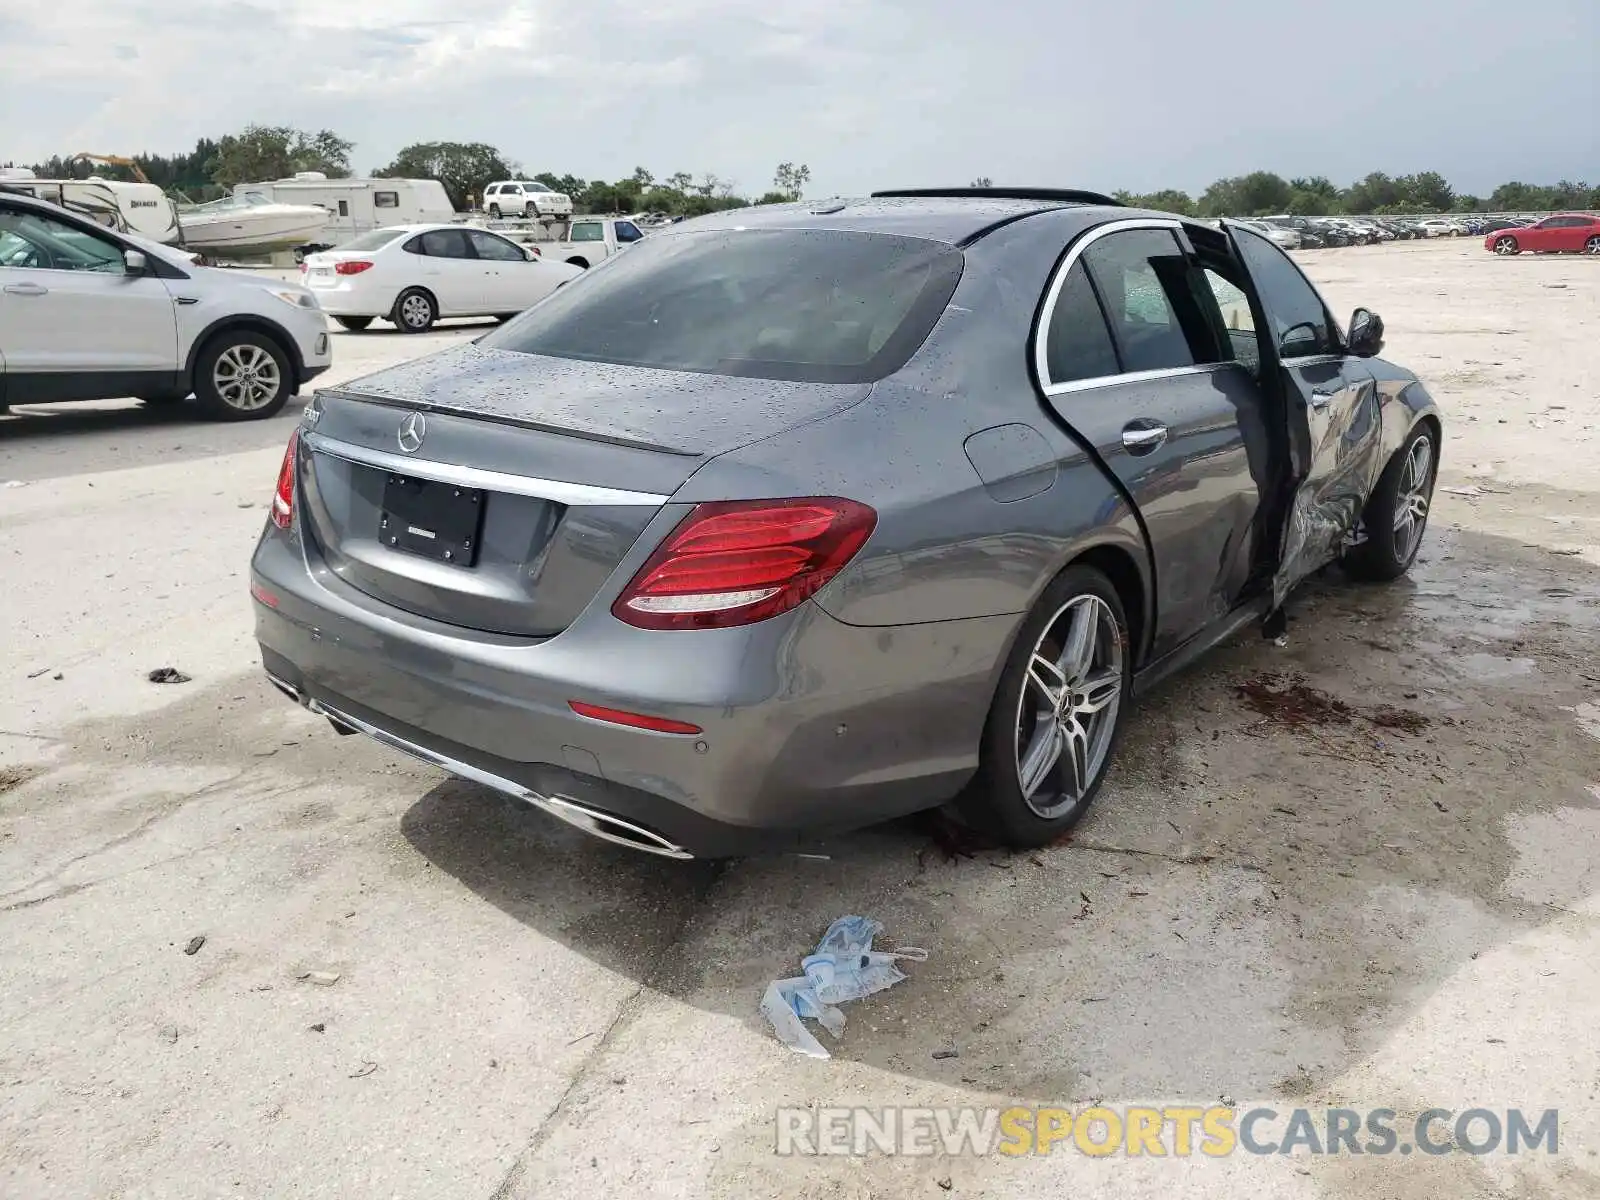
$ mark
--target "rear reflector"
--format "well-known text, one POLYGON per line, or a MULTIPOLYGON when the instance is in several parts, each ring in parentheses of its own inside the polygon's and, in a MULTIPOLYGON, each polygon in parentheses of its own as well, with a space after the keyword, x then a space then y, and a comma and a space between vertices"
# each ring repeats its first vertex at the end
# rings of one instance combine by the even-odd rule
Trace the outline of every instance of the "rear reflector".
POLYGON ((824 497, 775 500, 716 502, 697 505, 651 556, 614 602, 612 614, 629 625, 650 629, 696 629, 733 627, 767 619, 793 609, 826 585, 856 554, 875 528, 876 514, 870 507, 850 500, 824 497))
POLYGON ((280 469, 270 512, 272 523, 281 529, 288 529, 293 522, 294 486, 299 430, 291 432, 280 469))
POLYGON ((334 268, 336 274, 348 276, 358 274, 370 268, 374 265, 371 261, 363 260, 338 261, 334 268))
POLYGON ((256 582, 252 582, 250 586, 250 592, 253 598, 268 607, 276 609, 279 605, 279 599, 277 595, 256 582))
POLYGON ((568 702, 571 710, 581 716, 596 720, 629 727, 671 734, 694 735, 703 732, 700 726, 667 718, 622 711, 573 700, 568 702))

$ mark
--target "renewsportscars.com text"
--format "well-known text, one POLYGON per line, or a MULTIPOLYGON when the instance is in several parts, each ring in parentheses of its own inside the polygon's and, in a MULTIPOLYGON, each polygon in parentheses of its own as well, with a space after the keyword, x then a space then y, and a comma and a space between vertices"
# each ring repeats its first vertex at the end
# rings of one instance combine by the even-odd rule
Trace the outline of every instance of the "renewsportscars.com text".
POLYGON ((851 1107, 781 1108, 776 1113, 776 1152, 782 1156, 867 1155, 937 1156, 1041 1155, 1059 1151, 1098 1157, 1121 1154, 1133 1157, 1225 1157, 1241 1152, 1253 1155, 1409 1155, 1558 1153, 1558 1110, 1431 1109, 1406 1117, 1391 1109, 1297 1109, 1167 1106, 1065 1108, 873 1108, 851 1107))

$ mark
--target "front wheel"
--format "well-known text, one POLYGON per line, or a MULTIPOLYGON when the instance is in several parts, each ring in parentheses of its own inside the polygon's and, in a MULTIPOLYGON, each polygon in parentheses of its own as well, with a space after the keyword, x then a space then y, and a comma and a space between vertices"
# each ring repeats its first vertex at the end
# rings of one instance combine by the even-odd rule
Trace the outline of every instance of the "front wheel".
POLYGON ((1600 234, 1589 238, 1585 244, 1585 252, 1590 255, 1600 256, 1600 234))
POLYGON ((1344 567, 1354 578, 1384 583, 1398 578, 1408 571, 1420 548, 1430 509, 1437 469, 1437 453, 1431 428, 1423 426, 1416 429, 1387 465, 1366 505, 1361 521, 1366 537, 1344 555, 1344 567))
POLYGON ((1118 593, 1104 574, 1088 565, 1071 566, 1053 581, 1022 627, 1005 667, 984 731, 977 774, 956 803, 965 820, 1009 845, 1017 848, 1042 846, 1060 837, 1080 819, 1099 790, 1120 735, 1133 672, 1127 621, 1118 593))
POLYGON ((194 392, 202 411, 213 419, 232 421, 263 419, 274 415, 282 409, 295 390, 292 370, 286 354, 273 340, 251 329, 221 332, 204 346, 195 363, 194 392))
POLYGON ((420 288, 410 288, 399 294, 390 319, 405 333, 424 333, 433 327, 438 315, 436 303, 429 293, 420 288))
POLYGON ((528 219, 535 219, 539 214, 536 203, 530 201, 525 204, 523 216, 528 219))
POLYGON ((488 209, 489 216, 495 219, 500 219, 502 214, 501 207, 497 204, 491 204, 488 209))
POLYGON ((346 330, 359 332, 367 329, 371 324, 374 318, 370 316, 335 316, 336 322, 346 330))
POLYGON ((1495 240, 1494 251, 1498 255, 1509 256, 1518 254, 1520 249, 1516 238, 1511 236, 1503 236, 1495 240))

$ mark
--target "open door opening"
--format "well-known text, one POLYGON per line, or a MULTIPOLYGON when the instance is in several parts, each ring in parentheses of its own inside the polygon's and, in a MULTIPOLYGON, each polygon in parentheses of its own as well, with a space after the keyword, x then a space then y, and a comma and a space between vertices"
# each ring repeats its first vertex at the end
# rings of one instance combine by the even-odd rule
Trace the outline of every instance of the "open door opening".
POLYGON ((1298 583, 1338 557, 1358 522, 1382 466, 1380 405, 1375 380, 1360 362, 1347 353, 1343 335, 1314 287, 1290 258, 1270 240, 1233 222, 1223 221, 1235 284, 1244 293, 1259 360, 1259 380, 1276 417, 1273 437, 1278 452, 1274 483, 1263 493, 1263 544, 1269 552, 1271 607, 1274 615, 1298 583))

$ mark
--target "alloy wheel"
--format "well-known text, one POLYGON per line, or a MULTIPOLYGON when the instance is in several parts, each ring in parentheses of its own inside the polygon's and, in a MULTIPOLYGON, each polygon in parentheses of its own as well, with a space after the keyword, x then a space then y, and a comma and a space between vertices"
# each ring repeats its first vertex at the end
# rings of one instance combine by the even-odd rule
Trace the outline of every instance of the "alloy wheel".
POLYGON ((1585 245, 1585 249, 1588 254, 1600 256, 1600 236, 1595 236, 1588 239, 1585 245))
POLYGON ((1514 238, 1508 237, 1502 237, 1495 242, 1495 253, 1505 255, 1515 254, 1517 248, 1517 244, 1514 238))
POLYGON ((1065 603, 1047 624, 1032 651, 1018 704, 1015 734, 1015 758, 1018 783, 1027 807, 1041 819, 1055 819, 1084 801, 1103 768, 1116 728, 1124 678, 1123 639, 1110 606, 1095 594, 1081 594, 1065 603))
POLYGON ((407 325, 416 329, 426 328, 432 318, 432 308, 427 298, 419 294, 413 294, 405 298, 401 305, 401 316, 407 325))
POLYGON ((1416 552, 1424 531, 1430 504, 1433 455, 1431 440, 1425 435, 1415 441, 1408 453, 1398 480, 1398 493, 1394 508, 1394 555, 1399 562, 1408 563, 1416 552))
POLYGON ((277 362, 264 348, 248 343, 241 343, 229 347, 218 356, 213 371, 213 383, 218 394, 229 407, 239 411, 253 411, 266 406, 277 396, 282 383, 281 371, 277 362))

